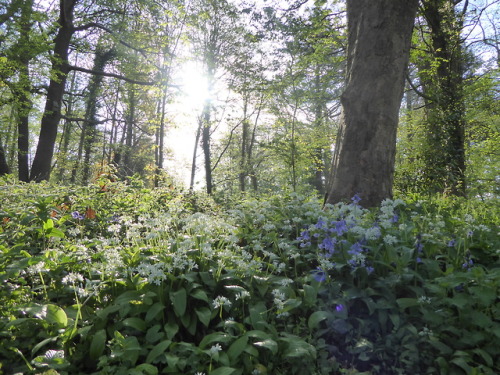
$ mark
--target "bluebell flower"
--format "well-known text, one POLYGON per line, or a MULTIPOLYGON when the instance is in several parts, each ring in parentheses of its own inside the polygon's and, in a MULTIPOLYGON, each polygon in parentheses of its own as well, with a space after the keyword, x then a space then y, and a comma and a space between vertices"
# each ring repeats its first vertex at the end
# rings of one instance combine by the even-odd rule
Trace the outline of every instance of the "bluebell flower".
POLYGON ((422 259, 419 257, 417 257, 416 260, 417 263, 423 263, 422 259))
POLYGON ((328 230, 333 233, 334 232, 339 236, 341 236, 348 231, 347 225, 345 220, 341 220, 337 221, 333 221, 331 224, 336 226, 331 228, 328 230))
POLYGON ((349 254, 354 255, 360 254, 363 250, 362 244, 359 240, 358 242, 354 243, 348 251, 349 254))
POLYGON ((396 214, 394 214, 390 221, 392 222, 390 223, 397 223, 399 219, 399 216, 396 214))
POLYGON ((351 200, 352 202, 357 205, 361 200, 361 199, 357 193, 351 198, 351 200))
POLYGON ((310 235, 308 230, 305 230, 301 232, 300 237, 298 237, 298 240, 303 240, 307 241, 310 240, 310 235))
POLYGON ((345 308, 346 307, 342 304, 338 304, 335 308, 337 312, 342 312, 345 308))
POLYGON ((85 216, 84 215, 79 213, 78 211, 73 211, 71 215, 72 215, 73 219, 81 220, 85 219, 85 216))
POLYGON ((336 239, 334 238, 335 239, 330 238, 332 237, 326 236, 318 247, 328 252, 330 255, 333 254, 335 247, 336 239))
POLYGON ((319 267, 316 268, 318 269, 311 271, 311 273, 313 277, 316 281, 321 282, 325 281, 327 276, 325 272, 319 267))
POLYGON ((299 244, 301 245, 300 246, 301 248, 308 247, 311 245, 311 242, 303 242, 299 244))
POLYGON ((374 267, 370 266, 367 266, 366 269, 368 274, 370 274, 374 272, 374 267))
POLYGON ((319 218, 317 224, 315 224, 315 226, 317 229, 321 229, 325 226, 326 222, 321 218, 319 218))
POLYGON ((457 240, 453 239, 449 241, 447 246, 450 247, 454 247, 456 243, 456 241, 457 240))

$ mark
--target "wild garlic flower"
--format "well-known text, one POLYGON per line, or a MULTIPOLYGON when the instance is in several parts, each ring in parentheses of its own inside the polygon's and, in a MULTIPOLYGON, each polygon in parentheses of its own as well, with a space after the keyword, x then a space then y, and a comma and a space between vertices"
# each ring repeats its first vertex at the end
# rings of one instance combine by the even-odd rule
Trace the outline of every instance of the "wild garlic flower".
POLYGON ((221 344, 217 343, 211 347, 210 350, 210 355, 214 355, 220 351, 222 350, 221 344))
POLYGON ((227 298, 223 296, 218 296, 213 300, 212 304, 215 310, 223 306, 228 306, 229 308, 232 304, 231 301, 227 298))

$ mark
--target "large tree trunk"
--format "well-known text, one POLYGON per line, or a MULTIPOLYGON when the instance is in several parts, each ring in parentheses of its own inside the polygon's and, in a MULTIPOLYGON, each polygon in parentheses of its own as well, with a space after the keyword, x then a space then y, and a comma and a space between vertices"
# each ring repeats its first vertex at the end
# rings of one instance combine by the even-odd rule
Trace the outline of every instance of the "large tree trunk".
POLYGON ((48 89, 46 103, 44 112, 41 122, 41 127, 38 144, 31 171, 30 180, 39 182, 50 178, 51 166, 57 135, 57 130, 61 115, 62 100, 69 68, 68 57, 70 41, 74 32, 73 23, 73 10, 75 5, 78 0, 60 0, 60 13, 58 23, 60 27, 54 41, 54 54, 52 62, 51 78, 48 89))
POLYGON ((326 203, 333 203, 348 200, 356 194, 360 196, 364 207, 376 206, 384 199, 392 196, 392 189, 399 108, 404 90, 404 75, 408 64, 411 38, 418 0, 347 0, 348 36, 348 46, 346 88, 341 97, 343 112, 333 159, 332 173, 326 203))

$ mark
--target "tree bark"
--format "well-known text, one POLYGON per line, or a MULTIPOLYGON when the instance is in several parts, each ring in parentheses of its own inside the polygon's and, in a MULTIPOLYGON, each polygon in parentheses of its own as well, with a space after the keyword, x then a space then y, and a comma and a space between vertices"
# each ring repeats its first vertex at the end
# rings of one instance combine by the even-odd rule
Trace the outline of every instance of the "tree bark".
POLYGON ((426 70, 432 72, 430 77, 420 77, 424 87, 424 91, 432 100, 427 100, 426 106, 427 126, 426 133, 429 152, 426 153, 426 173, 432 189, 437 192, 461 196, 465 196, 466 190, 465 171, 466 167, 465 156, 465 128, 466 124, 465 113, 463 73, 464 69, 463 43, 460 34, 463 27, 463 20, 461 15, 457 13, 452 0, 425 0, 423 4, 422 11, 431 31, 432 59, 431 65, 436 66, 435 70, 426 70))
POLYGON ((10 169, 7 162, 6 157, 5 151, 3 147, 1 141, 0 143, 0 176, 5 175, 10 173, 10 169))
POLYGON ((325 203, 334 203, 348 200, 357 194, 361 197, 363 207, 377 206, 382 200, 392 197, 392 190, 399 109, 403 93, 405 72, 408 63, 412 31, 417 8, 418 0, 347 0, 348 38, 347 73, 345 90, 341 97, 341 101, 343 112, 333 158, 331 179, 325 203))
POLYGON ((62 101, 67 77, 69 71, 68 56, 70 42, 74 32, 73 21, 73 12, 75 4, 79 0, 60 0, 60 11, 58 23, 60 26, 54 41, 54 53, 52 61, 51 75, 44 112, 41 122, 41 127, 38 144, 31 171, 30 180, 38 182, 50 179, 51 165, 57 136, 57 132, 61 114, 62 101))

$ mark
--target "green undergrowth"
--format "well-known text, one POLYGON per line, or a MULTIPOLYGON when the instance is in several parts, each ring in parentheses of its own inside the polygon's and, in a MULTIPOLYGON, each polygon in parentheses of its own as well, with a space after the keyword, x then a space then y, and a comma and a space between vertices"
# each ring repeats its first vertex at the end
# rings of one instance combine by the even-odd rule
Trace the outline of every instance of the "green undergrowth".
POLYGON ((226 208, 201 195, 102 181, 88 187, 53 186, 46 184, 18 184, 6 179, 0 181, 0 374, 191 374, 195 375, 320 374, 500 374, 500 306, 499 217, 497 201, 407 198, 384 202, 378 209, 364 210, 355 196, 352 202, 323 208, 318 200, 294 195, 242 200, 226 208))

